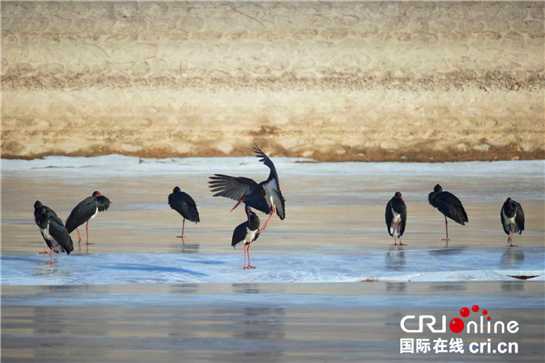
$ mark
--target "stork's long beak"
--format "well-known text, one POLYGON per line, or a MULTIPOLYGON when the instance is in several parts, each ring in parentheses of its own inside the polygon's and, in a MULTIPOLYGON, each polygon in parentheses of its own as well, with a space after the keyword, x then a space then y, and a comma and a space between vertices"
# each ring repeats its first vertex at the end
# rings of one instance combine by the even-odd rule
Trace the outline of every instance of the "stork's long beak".
POLYGON ((242 200, 241 200, 231 209, 230 213, 231 212, 237 208, 242 202, 242 200))

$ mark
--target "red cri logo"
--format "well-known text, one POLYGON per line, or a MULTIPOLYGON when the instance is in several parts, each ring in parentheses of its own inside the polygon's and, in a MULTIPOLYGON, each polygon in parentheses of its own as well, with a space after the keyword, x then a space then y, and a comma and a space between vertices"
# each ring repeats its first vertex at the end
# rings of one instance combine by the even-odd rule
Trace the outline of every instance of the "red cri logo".
MULTIPOLYGON (((465 321, 459 318, 452 319, 448 325, 450 329, 453 333, 458 334, 465 330, 468 334, 504 334, 506 329, 510 334, 515 334, 519 329, 518 322, 512 321, 505 323, 499 320, 492 325, 490 317, 487 310, 481 310, 478 305, 473 305, 470 309, 466 307, 461 308, 460 315, 463 318, 468 318, 473 311, 473 316, 478 315, 476 319, 465 321)), ((419 315, 418 318, 414 315, 407 315, 402 318, 400 322, 401 329, 406 333, 423 333, 425 326, 433 333, 447 333, 447 319, 446 315, 442 315, 439 321, 434 315, 419 315), (418 329, 408 329, 405 324, 411 320, 418 320, 418 329)))
MULTIPOLYGON (((465 324, 463 320, 459 318, 455 318, 450 321, 449 327, 452 332, 457 334, 462 332, 465 328, 465 324)), ((467 307, 463 307, 460 311, 460 315, 464 318, 465 318, 469 317, 470 313, 470 311, 467 307)), ((473 305, 471 309, 475 313, 479 312, 480 309, 478 305, 473 305)), ((483 315, 487 315, 488 311, 483 309, 482 313, 483 315)), ((491 319, 490 315, 489 317, 488 315, 487 320, 491 321, 491 319)))

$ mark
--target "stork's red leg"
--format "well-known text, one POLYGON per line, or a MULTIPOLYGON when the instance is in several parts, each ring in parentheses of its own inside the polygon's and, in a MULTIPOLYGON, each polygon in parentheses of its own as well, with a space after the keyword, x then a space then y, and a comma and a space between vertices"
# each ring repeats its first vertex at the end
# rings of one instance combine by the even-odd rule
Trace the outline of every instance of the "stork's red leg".
POLYGON ((448 243, 450 240, 448 236, 448 223, 446 215, 445 217, 446 233, 446 239, 442 239, 442 241, 446 241, 446 247, 448 247, 448 243))
POLYGON ((248 254, 248 268, 250 268, 255 269, 256 267, 251 265, 250 256, 250 250, 251 242, 248 246, 248 250, 247 248, 248 254))
POLYGON ((391 244, 391 246, 397 246, 396 233, 395 226, 394 222, 392 222, 390 227, 393 231, 394 244, 391 244))
POLYGON ((89 221, 87 221, 86 226, 86 238, 87 242, 86 243, 87 245, 94 244, 96 243, 89 243, 88 238, 88 229, 89 221))
POLYGON ((274 215, 275 214, 275 210, 273 206, 271 206, 271 212, 269 217, 262 228, 261 228, 259 232, 262 233, 267 226, 268 226, 269 222, 274 215))
POLYGON ((51 260, 50 264, 51 266, 54 265, 53 258, 53 252, 54 248, 52 248, 50 252, 51 260))
POLYGON ((397 233, 398 231, 397 236, 398 234, 399 245, 402 246, 406 245, 407 244, 403 244, 400 239, 401 238, 400 235, 400 230, 401 226, 399 223, 397 227, 397 233))
POLYGON ((510 244, 509 247, 515 247, 518 245, 513 245, 512 241, 512 237, 514 233, 514 227, 512 227, 511 231, 510 231, 508 239, 508 243, 510 244))
POLYGON ((76 230, 78 234, 78 251, 81 252, 81 241, 82 239, 78 228, 76 228, 76 230))
POLYGON ((185 218, 183 218, 183 224, 181 236, 177 236, 177 238, 182 238, 182 240, 185 236, 184 235, 185 222, 185 218))
POLYGON ((243 241, 244 257, 244 263, 243 268, 244 270, 247 269, 246 264, 246 243, 247 242, 243 241))
POLYGON ((48 254, 47 250, 46 249, 47 245, 44 240, 44 250, 43 252, 39 252, 39 254, 48 254))

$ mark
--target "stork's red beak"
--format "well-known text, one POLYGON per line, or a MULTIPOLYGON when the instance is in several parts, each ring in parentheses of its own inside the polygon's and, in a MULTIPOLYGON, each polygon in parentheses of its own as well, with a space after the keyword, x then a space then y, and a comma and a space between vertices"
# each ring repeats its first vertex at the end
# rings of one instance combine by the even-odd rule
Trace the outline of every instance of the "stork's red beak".
POLYGON ((241 200, 231 209, 230 213, 231 212, 237 208, 242 202, 242 200, 241 200))

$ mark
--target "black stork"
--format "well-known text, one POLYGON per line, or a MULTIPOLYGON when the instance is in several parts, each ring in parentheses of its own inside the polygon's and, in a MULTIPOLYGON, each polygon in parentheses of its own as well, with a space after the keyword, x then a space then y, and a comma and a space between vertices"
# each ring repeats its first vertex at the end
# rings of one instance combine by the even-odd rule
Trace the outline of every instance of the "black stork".
POLYGON ((460 200, 454 195, 447 191, 443 191, 441 186, 438 184, 434 187, 434 191, 429 194, 428 199, 430 204, 441 212, 445 216, 446 234, 446 238, 441 240, 446 241, 446 245, 447 247, 450 240, 448 236, 448 224, 447 217, 462 225, 468 222, 468 216, 460 200))
POLYGON ((183 218, 183 223, 181 236, 176 236, 183 239, 185 237, 184 234, 185 221, 186 219, 192 222, 199 223, 200 219, 196 204, 192 197, 186 193, 181 191, 179 187, 177 186, 173 189, 173 193, 170 194, 168 198, 168 203, 172 209, 177 211, 183 218))
POLYGON ((220 174, 216 174, 210 178, 209 184, 212 192, 215 192, 214 197, 221 196, 235 200, 238 202, 231 211, 243 202, 248 206, 249 201, 260 200, 260 197, 264 197, 270 211, 270 215, 260 231, 261 232, 267 227, 272 217, 276 212, 281 220, 285 220, 285 200, 281 193, 278 175, 274 165, 270 158, 256 145, 254 151, 263 163, 271 170, 268 179, 258 184, 253 179, 242 177, 234 177, 220 174))
MULTIPOLYGON (((396 192, 393 198, 388 202, 386 207, 385 214, 386 224, 389 235, 394 238, 394 246, 397 246, 397 238, 400 238, 403 234, 405 229, 407 217, 407 209, 401 194, 400 192, 396 192)), ((399 241, 399 245, 402 246, 405 245, 399 241)))
POLYGON ((89 221, 91 220, 100 212, 106 211, 112 203, 108 198, 96 190, 92 195, 79 203, 72 211, 66 221, 66 228, 70 234, 76 228, 78 235, 78 243, 81 243, 81 236, 77 228, 86 222, 86 244, 89 244, 88 239, 88 229, 89 221))
MULTIPOLYGON (((250 207, 266 214, 270 214, 271 210, 265 196, 265 190, 252 179, 243 177, 232 177, 220 174, 216 174, 210 178, 210 187, 213 192, 220 191, 213 196, 226 196, 224 190, 228 190, 232 192, 236 189, 246 188, 250 190, 250 194, 245 194, 241 196, 239 201, 231 210, 231 212, 238 207, 240 203, 244 202, 245 208, 250 207)), ((235 194, 234 197, 227 197, 236 200, 239 195, 235 194)))
POLYGON ((233 249, 238 243, 243 242, 244 254, 244 264, 243 269, 257 268, 251 265, 250 258, 250 252, 249 252, 251 244, 258 239, 261 231, 259 230, 260 224, 260 220, 258 216, 252 211, 248 205, 246 205, 245 209, 248 219, 248 220, 241 224, 236 227, 233 233, 232 242, 233 249), (246 253, 248 256, 248 264, 246 267, 246 253))
POLYGON ((511 199, 512 198, 507 198, 501 209, 500 215, 503 228, 506 234, 508 234, 508 239, 507 243, 509 243, 510 247, 517 246, 512 244, 512 238, 514 233, 519 232, 519 236, 524 229, 525 221, 524 212, 521 205, 517 202, 511 199))
MULTIPOLYGON (((40 201, 36 201, 34 204, 34 218, 36 225, 38 222, 39 217, 44 213, 47 213, 52 215, 57 218, 57 215, 52 209, 48 207, 43 205, 40 201)), ((47 243, 44 236, 44 252, 40 252, 39 254, 48 254, 48 253, 45 247, 47 243)))
POLYGON ((73 250, 73 242, 67 230, 60 219, 56 215, 55 213, 42 207, 41 212, 35 219, 36 223, 39 227, 45 242, 50 249, 51 261, 50 265, 53 265, 53 253, 66 252, 68 256, 73 250))

